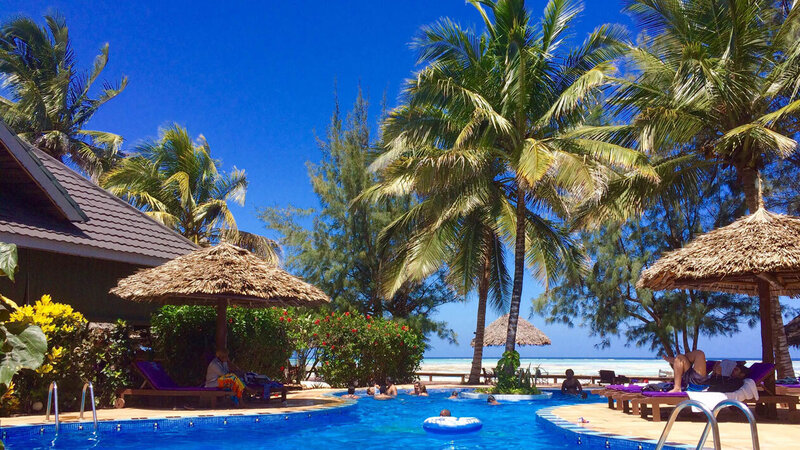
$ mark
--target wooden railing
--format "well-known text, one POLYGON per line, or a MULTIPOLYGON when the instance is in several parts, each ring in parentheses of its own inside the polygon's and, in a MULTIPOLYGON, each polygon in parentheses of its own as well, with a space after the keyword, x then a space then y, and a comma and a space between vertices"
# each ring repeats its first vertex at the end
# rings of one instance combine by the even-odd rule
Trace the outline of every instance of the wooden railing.
MULTIPOLYGON (((434 377, 441 378, 459 378, 463 385, 469 377, 469 373, 439 372, 418 372, 414 374, 422 380, 427 377, 428 381, 433 381, 434 377)), ((649 382, 672 381, 674 377, 658 376, 633 376, 628 378, 641 382, 646 379, 649 382)), ((567 377, 562 374, 543 374, 536 378, 539 380, 552 380, 552 384, 558 384, 559 380, 563 380, 567 377)), ((582 375, 576 374, 574 377, 580 381, 586 382, 587 380, 590 384, 594 384, 602 378, 598 375, 582 375)), ((480 376, 482 382, 485 383, 487 381, 482 373, 480 376)))

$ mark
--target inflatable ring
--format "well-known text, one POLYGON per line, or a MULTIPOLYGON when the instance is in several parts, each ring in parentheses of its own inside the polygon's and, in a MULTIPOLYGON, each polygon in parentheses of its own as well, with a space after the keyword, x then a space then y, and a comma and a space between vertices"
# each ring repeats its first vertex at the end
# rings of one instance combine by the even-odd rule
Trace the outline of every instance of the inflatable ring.
POLYGON ((474 417, 428 417, 423 423, 423 429, 428 432, 448 434, 476 432, 482 428, 482 422, 478 419, 474 417))

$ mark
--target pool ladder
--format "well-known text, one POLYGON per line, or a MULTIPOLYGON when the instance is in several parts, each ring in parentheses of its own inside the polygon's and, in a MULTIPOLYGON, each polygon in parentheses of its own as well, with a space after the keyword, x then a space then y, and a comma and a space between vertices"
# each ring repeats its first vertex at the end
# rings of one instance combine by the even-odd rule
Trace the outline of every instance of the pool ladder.
POLYGON ((715 450, 721 450, 721 446, 718 423, 716 418, 721 410, 727 407, 735 407, 743 412, 749 424, 751 432, 752 446, 753 450, 760 450, 756 421, 752 413, 745 404, 737 400, 728 399, 719 403, 711 410, 696 400, 687 400, 678 404, 670 416, 666 425, 656 446, 656 450, 660 450, 664 447, 669 433, 680 412, 687 407, 695 407, 701 410, 707 418, 707 422, 696 448, 698 450, 702 449, 708 437, 709 430, 712 433, 715 450))
POLYGON ((88 388, 90 395, 90 400, 92 411, 92 415, 94 431, 96 432, 98 427, 95 398, 94 394, 93 385, 91 382, 86 382, 83 387, 82 391, 80 413, 79 417, 82 422, 84 416, 86 396, 87 388, 88 388))
POLYGON ((58 400, 58 395, 57 384, 54 380, 50 385, 48 389, 47 405, 46 414, 46 422, 49 421, 51 406, 52 405, 54 406, 54 410, 55 428, 57 434, 59 431, 59 427, 60 423, 59 419, 58 400))
MULTIPOLYGON (((60 424, 58 402, 58 391, 57 384, 54 380, 50 385, 48 391, 46 417, 46 421, 49 421, 50 416, 51 406, 54 410, 54 416, 56 433, 59 433, 60 424)), ((80 411, 80 420, 82 421, 84 416, 87 388, 89 392, 92 411, 92 415, 94 431, 97 431, 98 426, 94 393, 93 388, 93 384, 90 382, 86 382, 83 387, 82 391, 80 411)))

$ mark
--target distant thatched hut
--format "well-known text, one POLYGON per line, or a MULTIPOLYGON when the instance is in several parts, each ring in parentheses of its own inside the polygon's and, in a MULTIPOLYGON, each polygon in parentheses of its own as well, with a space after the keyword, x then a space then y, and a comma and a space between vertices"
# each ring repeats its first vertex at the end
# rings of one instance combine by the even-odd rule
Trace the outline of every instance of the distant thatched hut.
MULTIPOLYGON (((521 318, 518 320, 518 326, 516 338, 516 346, 523 346, 530 345, 537 346, 551 345, 551 341, 544 333, 529 322, 521 318)), ((496 320, 486 327, 484 337, 484 346, 505 346, 507 334, 509 314, 500 317, 496 320)), ((475 346, 474 338, 470 345, 475 346)))

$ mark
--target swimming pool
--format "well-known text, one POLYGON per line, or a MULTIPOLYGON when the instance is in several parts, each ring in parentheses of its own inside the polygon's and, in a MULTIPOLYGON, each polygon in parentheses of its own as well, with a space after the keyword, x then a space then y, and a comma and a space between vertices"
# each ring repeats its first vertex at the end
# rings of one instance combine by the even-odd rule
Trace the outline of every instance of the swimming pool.
MULTIPOLYGON (((211 449, 256 448, 282 449, 315 448, 338 449, 381 448, 428 449, 491 449, 532 448, 549 449, 574 448, 577 443, 574 436, 537 417, 537 410, 568 404, 597 401, 592 399, 582 400, 556 393, 549 399, 489 406, 481 400, 447 400, 448 391, 432 391, 430 397, 415 397, 401 393, 395 400, 377 401, 364 397, 353 405, 326 411, 280 415, 205 417, 151 421, 102 422, 100 432, 96 435, 86 430, 92 427, 84 425, 85 430, 79 431, 76 425, 63 424, 61 433, 56 438, 52 429, 30 428, 27 433, 7 429, 6 446, 11 449, 52 448, 63 449, 105 448, 120 449, 146 448, 173 449, 211 449), (475 416, 483 421, 483 429, 477 433, 453 436, 428 434, 421 427, 424 418, 437 415, 445 407, 455 416, 475 416)), ((584 438, 581 448, 610 448, 584 438)), ((624 448, 637 449, 632 441, 619 441, 631 445, 624 448)))

